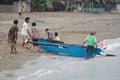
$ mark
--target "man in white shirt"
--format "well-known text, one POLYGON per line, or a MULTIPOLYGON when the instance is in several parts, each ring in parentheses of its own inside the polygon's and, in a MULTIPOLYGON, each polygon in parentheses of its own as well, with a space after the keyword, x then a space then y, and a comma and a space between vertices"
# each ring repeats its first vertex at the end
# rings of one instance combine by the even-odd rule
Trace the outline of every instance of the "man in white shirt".
POLYGON ((30 22, 30 18, 28 16, 27 18, 26 16, 25 21, 23 24, 22 28, 21 33, 23 37, 23 42, 22 47, 24 47, 29 48, 28 43, 25 43, 26 39, 27 41, 31 35, 28 27, 28 23, 30 22))

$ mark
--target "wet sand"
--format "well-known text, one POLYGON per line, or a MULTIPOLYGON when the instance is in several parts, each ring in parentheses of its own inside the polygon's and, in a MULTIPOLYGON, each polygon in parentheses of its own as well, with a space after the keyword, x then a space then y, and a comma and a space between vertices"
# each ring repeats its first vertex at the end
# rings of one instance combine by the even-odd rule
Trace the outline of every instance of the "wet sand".
MULTIPOLYGON (((120 14, 111 14, 107 13, 99 14, 76 13, 62 12, 49 12, 44 13, 40 12, 42 13, 25 13, 24 16, 25 17, 29 16, 31 19, 31 21, 29 25, 31 28, 31 23, 34 22, 36 22, 39 28, 40 34, 42 38, 46 38, 45 31, 46 28, 48 28, 53 32, 59 32, 59 37, 60 35, 61 40, 67 43, 76 44, 82 44, 83 41, 89 33, 91 31, 95 31, 97 40, 100 41, 106 39, 116 38, 120 37, 120 31, 119 33, 120 27, 120 14)), ((11 71, 22 68, 22 65, 26 63, 27 61, 36 59, 36 58, 40 57, 41 54, 48 54, 45 52, 34 52, 33 49, 32 44, 30 49, 25 49, 21 48, 22 41, 20 33, 20 30, 19 33, 17 47, 18 54, 10 54, 10 50, 9 45, 7 42, 7 34, 9 29, 12 25, 12 21, 15 19, 18 19, 19 21, 18 28, 21 30, 22 23, 24 22, 24 18, 20 18, 17 13, 0 13, 0 52, 0 72, 7 71, 11 71)))

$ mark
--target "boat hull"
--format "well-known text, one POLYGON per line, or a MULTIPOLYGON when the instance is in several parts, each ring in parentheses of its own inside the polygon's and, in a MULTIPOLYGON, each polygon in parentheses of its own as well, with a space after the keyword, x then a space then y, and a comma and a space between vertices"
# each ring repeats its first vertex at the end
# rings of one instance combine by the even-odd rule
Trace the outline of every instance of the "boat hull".
MULTIPOLYGON (((51 41, 44 39, 40 38, 39 37, 38 42, 47 43, 49 44, 48 45, 47 45, 41 44, 39 45, 40 49, 47 51, 54 52, 60 54, 73 56, 78 57, 84 57, 85 56, 86 48, 85 46, 82 46, 70 44, 62 43, 64 42, 51 41), (52 44, 54 45, 49 45, 50 44, 52 44)), ((94 52, 95 56, 96 54, 99 55, 102 50, 100 48, 96 48, 94 52)), ((92 57, 91 49, 90 51, 89 49, 87 57, 92 57)))

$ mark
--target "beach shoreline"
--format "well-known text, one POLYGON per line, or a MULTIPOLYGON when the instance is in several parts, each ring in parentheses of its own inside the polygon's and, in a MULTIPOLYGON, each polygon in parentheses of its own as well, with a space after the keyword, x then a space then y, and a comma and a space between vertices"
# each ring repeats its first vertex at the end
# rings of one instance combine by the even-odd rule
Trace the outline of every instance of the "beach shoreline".
MULTIPOLYGON (((29 16, 31 19, 29 26, 31 26, 31 23, 35 21, 39 27, 40 35, 42 38, 46 38, 45 29, 48 28, 53 32, 58 32, 62 41, 63 41, 66 43, 77 44, 81 44, 89 33, 91 31, 95 31, 97 40, 100 41, 107 39, 110 39, 119 38, 120 36, 119 32, 120 26, 119 20, 120 22, 120 14, 108 14, 110 13, 104 14, 95 14, 79 13, 61 12, 45 12, 37 13, 33 12, 35 13, 25 13, 24 16, 25 17, 29 16)), ((22 68, 22 65, 26 63, 27 61, 36 59, 36 58, 40 57, 41 54, 46 54, 46 52, 34 52, 31 44, 31 49, 25 49, 21 48, 22 41, 20 33, 20 30, 19 33, 17 48, 18 52, 17 54, 10 54, 10 50, 9 46, 7 42, 7 34, 9 29, 12 25, 12 21, 15 19, 18 19, 19 21, 18 27, 21 29, 22 24, 24 21, 24 19, 19 17, 17 13, 0 13, 0 31, 1 29, 0 35, 1 39, 0 37, 0 72, 7 71, 11 71, 16 70, 22 68)))

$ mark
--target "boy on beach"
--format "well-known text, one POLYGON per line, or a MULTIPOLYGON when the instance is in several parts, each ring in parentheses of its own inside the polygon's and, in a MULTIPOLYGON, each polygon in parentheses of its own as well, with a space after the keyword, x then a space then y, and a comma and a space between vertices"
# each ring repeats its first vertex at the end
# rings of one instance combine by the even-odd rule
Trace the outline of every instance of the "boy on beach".
POLYGON ((23 14, 23 10, 24 6, 20 6, 19 9, 19 16, 22 17, 23 17, 22 14, 23 14))
POLYGON ((15 53, 16 54, 17 53, 16 49, 16 45, 18 33, 19 30, 17 26, 18 24, 18 20, 14 20, 13 22, 13 26, 9 29, 8 36, 8 42, 10 42, 10 44, 11 52, 9 53, 15 53))
POLYGON ((52 40, 53 39, 53 35, 48 28, 44 31, 46 31, 47 37, 48 40, 52 40))
MULTIPOLYGON (((39 32, 38 27, 37 27, 35 22, 33 22, 32 25, 31 32, 32 30, 32 35, 31 35, 33 42, 38 42, 38 39, 40 35, 39 36, 39 32)), ((38 51, 36 52, 40 51, 38 47, 38 44, 33 43, 34 49, 34 51, 38 51)))
POLYGON ((95 50, 94 46, 95 44, 97 48, 96 39, 94 35, 95 35, 95 32, 90 32, 90 36, 89 34, 83 43, 83 46, 87 41, 87 46, 85 55, 85 59, 87 59, 88 50, 90 49, 92 54, 92 56, 93 58, 95 54, 94 53, 94 48, 95 50))
POLYGON ((26 16, 25 21, 23 24, 21 32, 23 38, 23 42, 22 47, 29 48, 30 48, 27 42, 26 44, 25 41, 29 40, 29 39, 31 36, 28 25, 29 21, 30 23, 30 19, 31 18, 27 17, 26 16))

